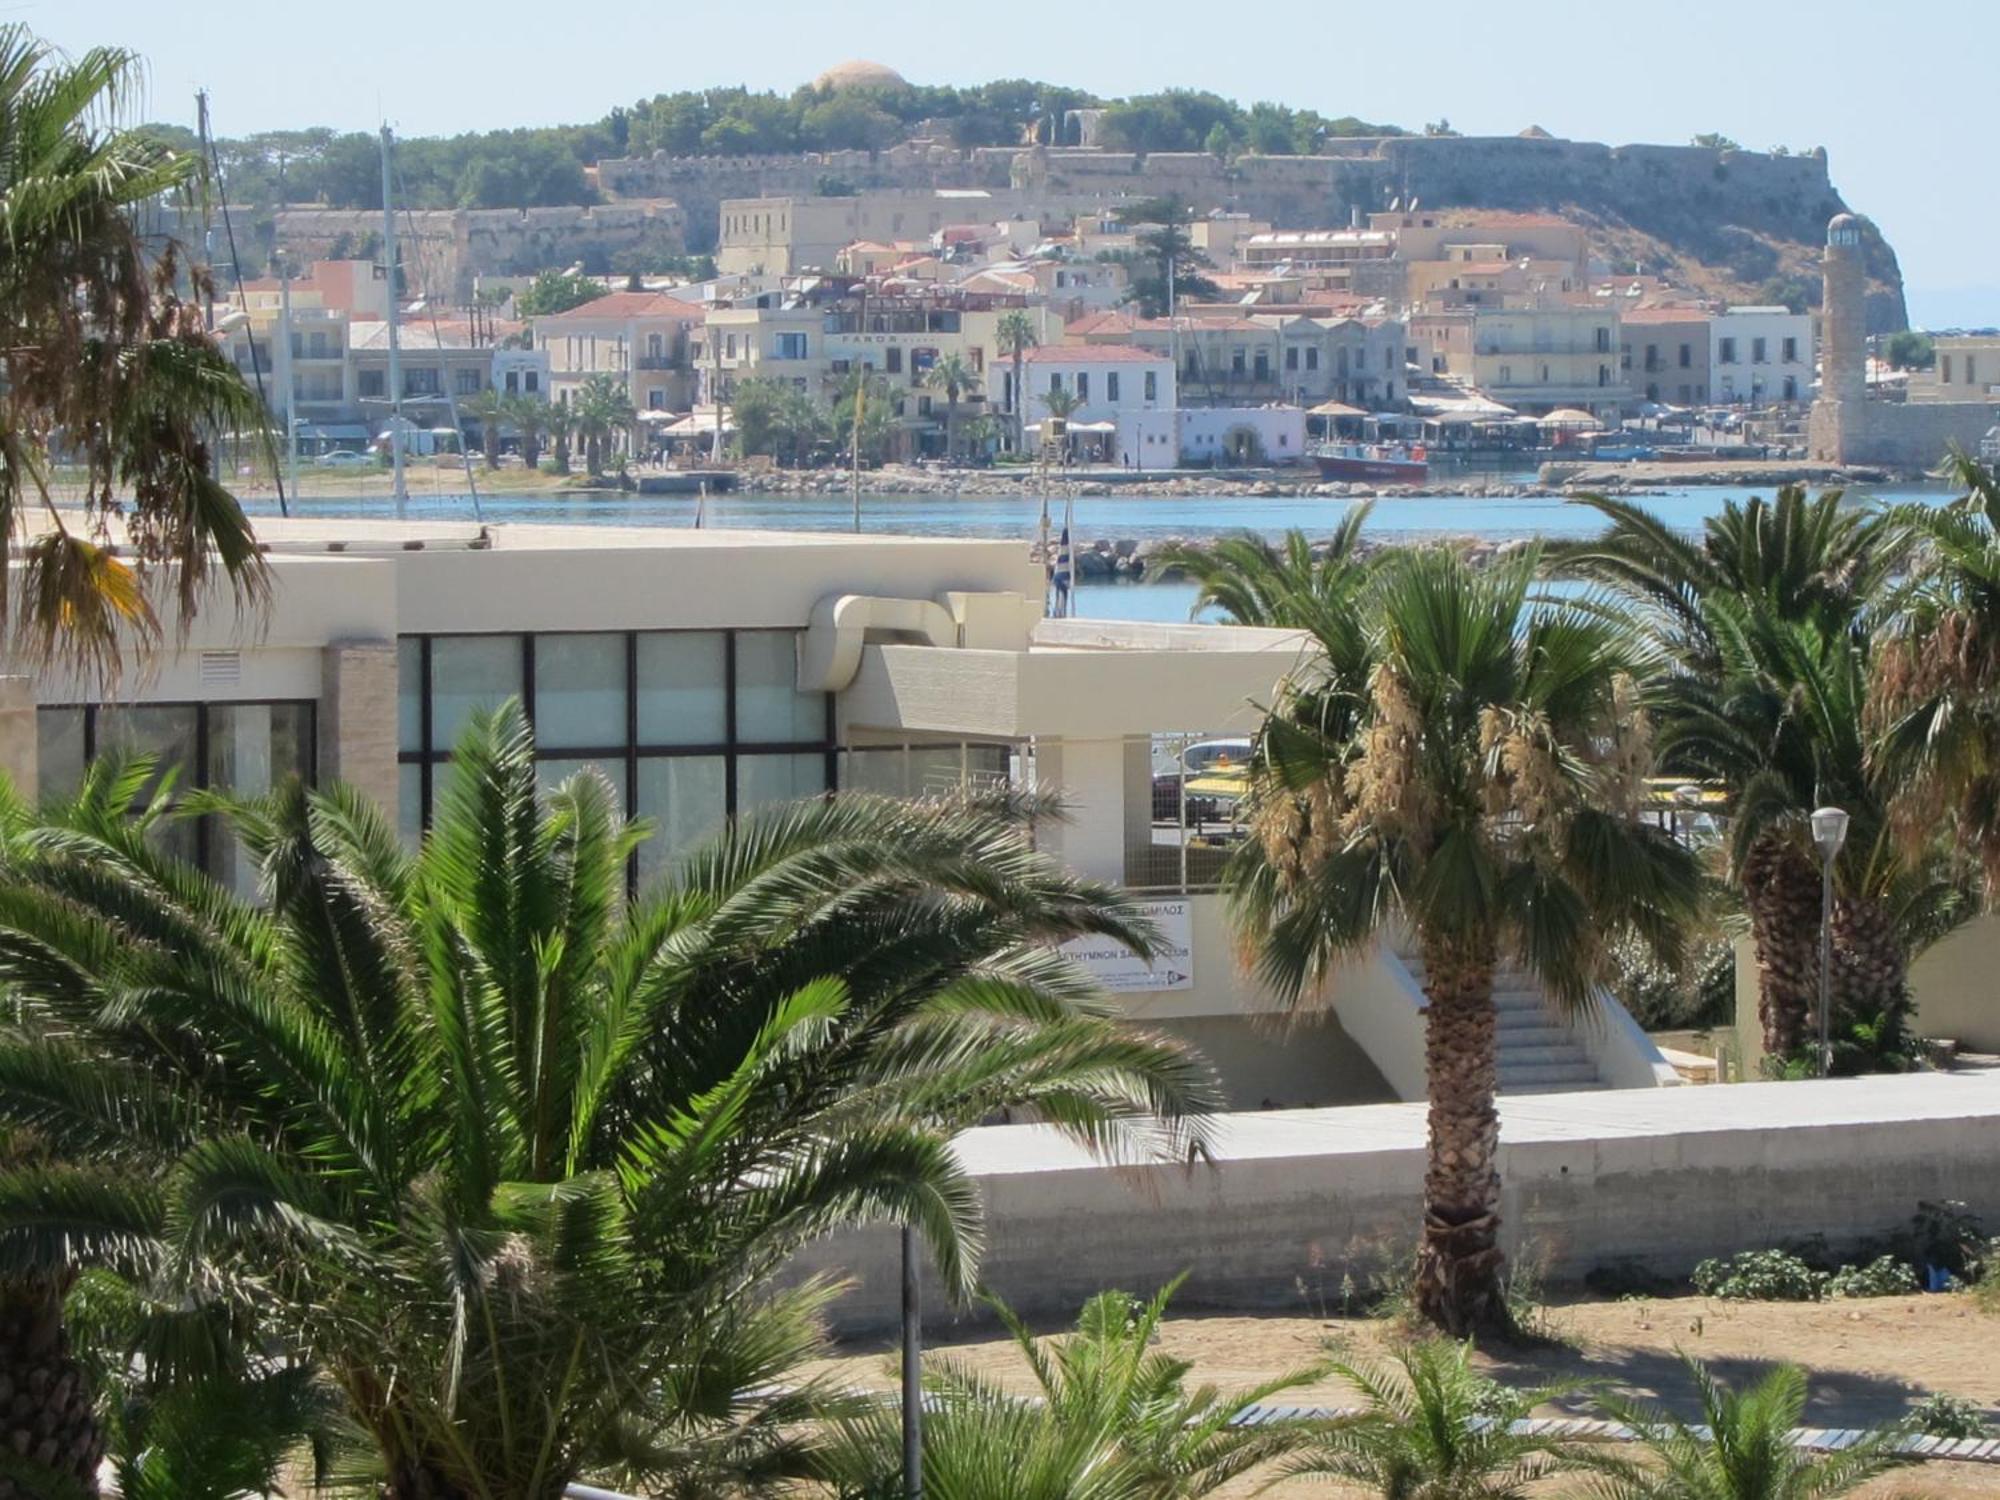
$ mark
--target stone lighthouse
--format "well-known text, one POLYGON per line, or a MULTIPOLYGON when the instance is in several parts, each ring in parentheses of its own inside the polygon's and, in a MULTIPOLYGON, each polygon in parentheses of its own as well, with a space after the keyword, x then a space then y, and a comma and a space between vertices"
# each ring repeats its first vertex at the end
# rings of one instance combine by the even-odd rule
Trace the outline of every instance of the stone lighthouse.
POLYGON ((1848 462, 1855 439, 1865 426, 1866 372, 1865 272, 1863 263, 1860 220, 1844 212, 1829 221, 1823 261, 1823 282, 1820 387, 1809 422, 1809 447, 1814 460, 1848 462))

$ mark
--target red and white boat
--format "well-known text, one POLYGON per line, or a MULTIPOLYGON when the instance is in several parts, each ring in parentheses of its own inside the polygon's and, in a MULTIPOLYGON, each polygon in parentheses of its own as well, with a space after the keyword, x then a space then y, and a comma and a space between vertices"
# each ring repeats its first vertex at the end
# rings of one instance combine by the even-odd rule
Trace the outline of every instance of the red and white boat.
POLYGON ((1332 444, 1315 450, 1313 456, 1322 478, 1328 480, 1368 480, 1398 483, 1422 483, 1428 476, 1427 454, 1422 447, 1352 444, 1332 444))

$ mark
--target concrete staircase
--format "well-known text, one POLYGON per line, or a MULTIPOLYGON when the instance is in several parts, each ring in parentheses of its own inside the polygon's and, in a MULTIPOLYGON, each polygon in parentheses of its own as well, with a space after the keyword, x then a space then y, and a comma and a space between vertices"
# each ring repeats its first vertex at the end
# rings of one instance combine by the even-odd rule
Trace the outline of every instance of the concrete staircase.
MULTIPOLYGON (((1535 980, 1516 967, 1505 966, 1496 973, 1494 1001, 1498 1016, 1498 1087, 1504 1096, 1608 1089, 1596 1063, 1579 1038, 1575 1026, 1561 1018, 1546 1002, 1535 980)), ((1415 982, 1421 987, 1425 975, 1421 957, 1412 952, 1400 955, 1415 982)))

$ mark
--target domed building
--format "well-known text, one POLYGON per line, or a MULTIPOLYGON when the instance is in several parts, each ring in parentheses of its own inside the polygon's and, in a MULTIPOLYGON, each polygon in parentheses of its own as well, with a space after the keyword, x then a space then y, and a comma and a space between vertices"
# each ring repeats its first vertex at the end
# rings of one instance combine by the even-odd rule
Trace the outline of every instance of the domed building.
POLYGON ((906 87, 908 82, 896 70, 880 63, 864 60, 847 60, 827 69, 813 80, 813 87, 823 90, 838 91, 853 89, 890 89, 906 87))

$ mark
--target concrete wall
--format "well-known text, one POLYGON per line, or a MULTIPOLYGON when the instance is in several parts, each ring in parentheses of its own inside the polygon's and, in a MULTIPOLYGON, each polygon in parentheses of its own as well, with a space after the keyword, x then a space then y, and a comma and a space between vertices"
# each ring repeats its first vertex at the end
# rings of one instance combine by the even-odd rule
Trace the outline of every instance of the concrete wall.
POLYGON ((2000 930, 2000 915, 1989 914, 1975 919, 1922 954, 1910 968, 1910 982, 1917 1009, 1917 1028, 1924 1035, 1957 1040, 1963 1050, 2000 1054, 2000 930))
POLYGON ((1975 454, 1985 433, 2000 422, 2000 402, 1843 402, 1815 401, 1810 415, 1808 445, 1812 459, 1831 462, 1875 465, 1913 471, 1934 468, 1954 444, 1975 454))
POLYGON ((1231 1110, 1286 1109, 1395 1102, 1396 1094, 1334 1015, 1322 1012, 1292 1020, 1276 1017, 1223 1016, 1187 1017, 1146 1022, 1151 1028, 1190 1043, 1213 1064, 1223 1083, 1225 1107, 1231 1110))
MULTIPOLYGON (((1554 1279, 1577 1278, 1597 1265, 1636 1259, 1663 1273, 1684 1274, 1701 1258, 1823 1233, 1837 1251, 1906 1223, 1920 1199, 1959 1198, 1990 1223, 2000 1218, 2000 1072, 1541 1096, 1501 1102, 1504 1239, 1511 1255, 1531 1248, 1554 1279)), ((1029 1318, 1068 1318, 1088 1295, 1109 1287, 1148 1292, 1184 1270, 1191 1274, 1178 1306, 1305 1311, 1336 1292, 1344 1270, 1361 1275, 1403 1255, 1416 1238, 1423 1162, 1424 1105, 1411 1104, 1229 1116, 1219 1123, 1214 1166, 1099 1165, 1043 1126, 969 1131, 957 1149, 981 1187, 988 1217, 985 1283, 1029 1318)), ((859 1282, 835 1314, 851 1330, 890 1326, 898 1290, 894 1234, 871 1230, 812 1247, 800 1267, 850 1272, 859 1282)), ((952 1321, 933 1290, 934 1322, 952 1321)))

